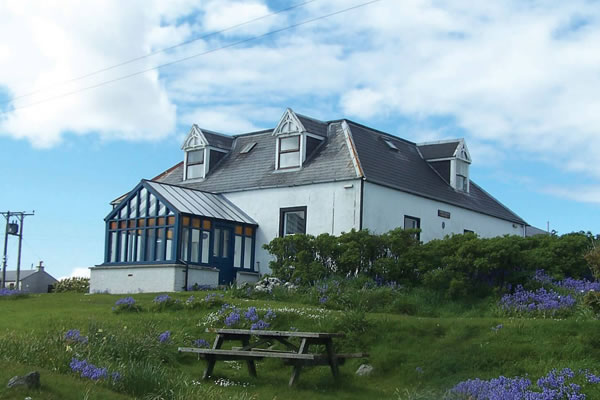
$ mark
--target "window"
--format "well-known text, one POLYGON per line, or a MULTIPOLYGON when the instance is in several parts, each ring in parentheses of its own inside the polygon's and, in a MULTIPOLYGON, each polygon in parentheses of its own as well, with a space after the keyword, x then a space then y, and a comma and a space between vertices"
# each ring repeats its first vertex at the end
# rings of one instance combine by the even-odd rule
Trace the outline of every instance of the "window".
POLYGON ((464 234, 474 234, 474 231, 472 230, 464 229, 464 234))
POLYGON ((279 138, 279 146, 278 163, 279 169, 291 168, 300 166, 300 134, 295 136, 279 138))
POLYGON ((466 177, 461 175, 457 175, 457 189, 463 191, 467 192, 467 179, 466 177))
POLYGON ((254 142, 252 142, 245 145, 240 152, 240 154, 246 154, 250 152, 255 146, 258 143, 254 142))
POLYGON ((456 160, 456 189, 461 191, 468 192, 468 164, 461 160, 456 160))
POLYGON ((389 140, 385 140, 385 142, 390 149, 393 150, 397 151, 398 149, 396 145, 391 141, 389 140))
POLYGON ((280 209, 280 237, 282 237, 293 234, 306 234, 306 218, 307 206, 302 207, 284 208, 280 209))
POLYGON ((236 268, 242 268, 251 270, 252 266, 254 231, 252 227, 237 225, 234 230, 234 261, 233 266, 236 268))
POLYGON ((187 151, 186 179, 190 179, 199 178, 203 177, 204 173, 204 157, 205 149, 189 151, 187 151))
MULTIPOLYGON (((404 229, 420 229, 420 219, 415 217, 405 215, 404 220, 404 229)), ((420 233, 417 233, 414 237, 418 240, 420 240, 420 233)))

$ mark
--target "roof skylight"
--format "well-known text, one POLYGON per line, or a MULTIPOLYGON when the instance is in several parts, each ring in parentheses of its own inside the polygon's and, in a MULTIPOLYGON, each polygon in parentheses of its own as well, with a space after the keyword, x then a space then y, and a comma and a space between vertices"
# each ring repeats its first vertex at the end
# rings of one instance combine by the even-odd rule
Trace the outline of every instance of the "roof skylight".
POLYGON ((394 143, 388 140, 384 140, 386 144, 387 144, 390 149, 395 150, 397 151, 398 149, 394 143))
POLYGON ((246 154, 250 152, 255 146, 258 143, 254 142, 252 142, 245 145, 240 152, 240 154, 246 154))

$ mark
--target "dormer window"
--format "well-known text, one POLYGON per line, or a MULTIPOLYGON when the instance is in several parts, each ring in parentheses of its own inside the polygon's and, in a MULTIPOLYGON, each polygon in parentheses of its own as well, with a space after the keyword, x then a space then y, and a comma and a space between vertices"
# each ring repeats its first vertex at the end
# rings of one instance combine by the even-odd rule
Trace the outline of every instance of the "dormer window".
POLYGON ((200 178, 204 177, 204 167, 205 153, 205 149, 199 149, 186 152, 187 156, 186 167, 186 179, 191 179, 200 178))
POLYGON ((279 137, 279 148, 278 161, 279 169, 292 168, 300 166, 300 148, 301 138, 300 135, 298 135, 287 137, 279 137))
POLYGON ((295 114, 291 109, 287 109, 277 126, 272 133, 277 138, 276 143, 276 149, 275 170, 293 170, 302 167, 303 163, 309 158, 324 141, 327 136, 327 124, 307 117, 295 114), (311 130, 306 130, 307 126, 311 130))

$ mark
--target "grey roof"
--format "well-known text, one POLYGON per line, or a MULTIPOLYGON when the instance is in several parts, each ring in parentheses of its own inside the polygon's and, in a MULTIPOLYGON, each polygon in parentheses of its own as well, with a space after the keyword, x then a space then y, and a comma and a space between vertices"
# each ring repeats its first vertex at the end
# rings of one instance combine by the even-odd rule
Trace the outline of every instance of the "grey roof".
POLYGON ((525 236, 528 237, 539 235, 549 235, 550 233, 545 230, 532 226, 526 226, 525 229, 525 236))
POLYGON ((241 190, 302 185, 321 182, 329 182, 355 179, 363 177, 368 181, 521 224, 526 224, 521 218, 472 181, 469 193, 454 190, 425 159, 443 158, 454 153, 460 140, 440 144, 420 146, 414 143, 347 120, 323 122, 296 114, 307 131, 326 136, 326 140, 307 159, 301 169, 293 171, 275 171, 275 138, 270 130, 235 136, 232 149, 206 178, 200 181, 183 182, 183 165, 179 164, 162 174, 157 180, 165 183, 217 193, 225 193, 241 190), (344 122, 348 123, 356 154, 363 176, 358 176, 353 163, 352 150, 348 147, 342 126, 344 122), (239 154, 246 144, 256 141, 256 145, 248 154, 239 154), (392 142, 398 149, 392 151, 385 140, 392 142))
POLYGON ((471 180, 470 193, 455 190, 435 172, 433 168, 419 154, 416 144, 372 129, 353 122, 348 121, 357 152, 366 180, 458 206, 514 222, 525 223, 522 219, 486 192, 471 180), (395 144, 398 150, 393 152, 381 138, 382 137, 395 144))
MULTIPOLYGON (((20 273, 20 279, 22 280, 38 272, 40 272, 36 269, 34 270, 21 270, 20 273)), ((6 273, 6 281, 16 281, 16 270, 7 270, 6 273)), ((1 273, 0 275, 0 280, 1 278, 1 273)))
POLYGON ((226 135, 209 130, 201 129, 201 130, 209 145, 226 150, 232 149, 231 148, 234 138, 228 135, 226 135))
POLYGON ((255 221, 227 199, 223 195, 205 192, 197 190, 150 181, 145 182, 161 197, 179 212, 184 213, 242 223, 257 225, 255 221))
POLYGON ((423 156, 423 158, 427 160, 453 157, 453 156, 460 141, 455 141, 441 143, 423 144, 418 145, 419 150, 423 156))
POLYGON ((307 132, 322 136, 327 138, 328 128, 329 124, 325 122, 321 121, 296 113, 297 118, 302 124, 307 131, 307 132))
POLYGON ((329 136, 307 159, 300 170, 292 171, 275 171, 275 147, 276 139, 272 134, 272 130, 237 137, 232 149, 213 171, 210 171, 204 180, 195 182, 183 182, 183 165, 181 165, 158 180, 163 182, 216 193, 221 193, 258 188, 278 187, 302 185, 320 182, 340 181, 358 178, 353 165, 353 161, 340 123, 332 123, 329 136), (256 146, 248 154, 239 154, 247 143, 256 142, 256 146))

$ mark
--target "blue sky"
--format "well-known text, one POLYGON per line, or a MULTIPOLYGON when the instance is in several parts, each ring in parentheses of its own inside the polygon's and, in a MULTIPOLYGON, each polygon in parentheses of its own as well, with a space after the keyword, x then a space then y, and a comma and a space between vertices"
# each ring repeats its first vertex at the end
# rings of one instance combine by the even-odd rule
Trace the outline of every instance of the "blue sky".
MULTIPOLYGON (((143 178, 151 178, 182 160, 181 143, 191 124, 231 134, 274 126, 287 107, 319 119, 336 119, 345 117, 416 142, 465 137, 474 161, 471 171, 472 179, 534 226, 554 229, 561 233, 583 230, 600 234, 600 98, 600 52, 593 51, 600 41, 600 8, 595 1, 543 2, 504 1, 477 5, 448 1, 382 1, 348 13, 121 81, 51 101, 47 99, 158 65, 361 3, 361 0, 316 0, 293 10, 75 82, 65 81, 174 44, 244 22, 301 2, 249 0, 119 2, 115 0, 71 4, 59 10, 42 3, 32 8, 10 0, 0 5, 0 35, 14 39, 0 44, 0 211, 37 211, 35 216, 26 218, 22 265, 27 268, 42 259, 55 277, 84 273, 87 267, 103 262, 104 218, 110 210, 109 202, 134 187, 143 178)), ((16 260, 16 238, 10 238, 8 265, 14 267, 16 260)))

